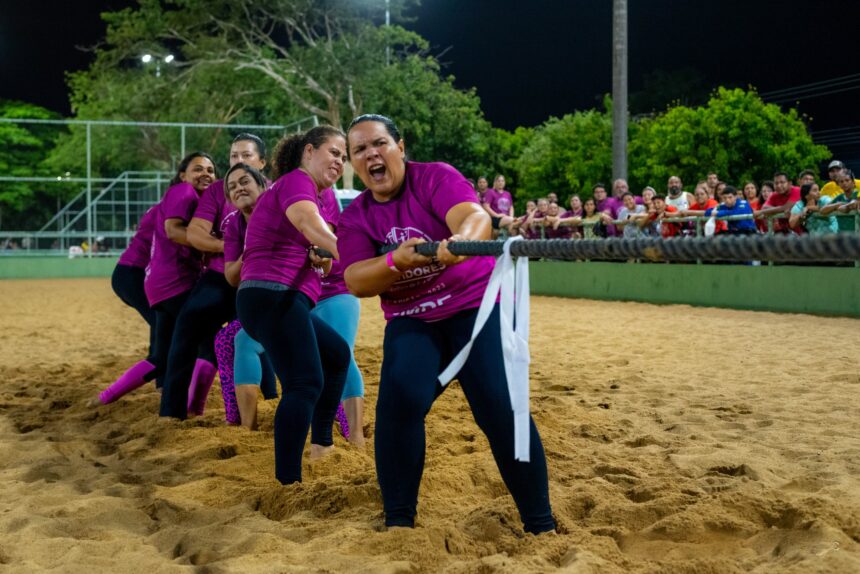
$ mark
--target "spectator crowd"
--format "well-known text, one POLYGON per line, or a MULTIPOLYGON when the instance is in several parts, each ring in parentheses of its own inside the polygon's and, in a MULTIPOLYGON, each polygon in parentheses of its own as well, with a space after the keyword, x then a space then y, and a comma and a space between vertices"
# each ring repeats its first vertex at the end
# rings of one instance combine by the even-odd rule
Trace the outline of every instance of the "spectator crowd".
POLYGON ((486 177, 478 177, 474 186, 482 205, 491 216, 494 229, 506 235, 521 235, 528 239, 555 239, 617 237, 633 238, 647 236, 677 237, 704 233, 729 234, 749 234, 773 232, 783 234, 820 234, 855 231, 855 216, 860 208, 858 193, 860 182, 842 162, 835 160, 828 165, 829 182, 820 187, 813 170, 803 170, 794 181, 785 171, 777 171, 771 180, 760 182, 747 181, 739 188, 720 180, 719 175, 713 171, 696 184, 692 192, 686 191, 680 177, 673 175, 668 178, 664 194, 649 185, 638 195, 632 193, 625 179, 616 179, 610 189, 603 183, 595 183, 591 188, 591 198, 572 193, 564 207, 556 192, 550 192, 543 197, 527 201, 524 213, 516 213, 512 194, 507 190, 505 177, 497 174, 491 188, 486 177))

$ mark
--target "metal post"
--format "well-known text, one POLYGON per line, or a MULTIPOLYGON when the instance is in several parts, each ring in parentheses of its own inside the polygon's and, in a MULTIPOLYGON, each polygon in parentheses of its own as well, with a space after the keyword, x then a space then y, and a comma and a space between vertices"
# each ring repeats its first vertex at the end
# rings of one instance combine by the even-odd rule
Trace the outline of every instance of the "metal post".
MULTIPOLYGON (((768 230, 767 235, 768 235, 772 236, 774 233, 774 229, 773 216, 769 215, 766 217, 768 218, 767 223, 768 221, 768 230)), ((768 266, 771 267, 773 266, 773 261, 768 261, 768 266)))
POLYGON ((627 0, 613 0, 613 145, 613 179, 627 179, 627 138, 628 106, 628 74, 627 65, 628 25, 627 0))
MULTIPOLYGON (((390 0, 385 0, 385 24, 386 28, 390 28, 390 0)), ((390 47, 388 44, 388 40, 386 40, 386 66, 390 66, 390 47)))
MULTIPOLYGON (((854 217, 854 223, 855 227, 854 232, 856 233, 860 233, 860 210, 856 210, 854 217)), ((860 260, 856 260, 854 264, 855 268, 860 268, 860 260)))
POLYGON ((86 152, 87 174, 87 185, 86 189, 87 205, 87 240, 89 244, 89 248, 87 254, 88 257, 92 257, 93 243, 93 228, 92 205, 92 161, 91 138, 91 123, 86 123, 86 152))
POLYGON ((186 148, 186 127, 183 123, 180 129, 181 131, 181 153, 180 158, 184 158, 186 154, 185 150, 186 148))
MULTIPOLYGON (((701 216, 696 216, 696 236, 697 238, 702 236, 702 222, 704 218, 701 216)), ((702 260, 697 258, 696 263, 698 265, 702 265, 702 260)))
MULTIPOLYGON (((125 172, 125 212, 125 229, 127 232, 130 231, 130 214, 129 193, 128 174, 129 173, 125 172)), ((130 237, 127 237, 126 248, 130 241, 130 237)))

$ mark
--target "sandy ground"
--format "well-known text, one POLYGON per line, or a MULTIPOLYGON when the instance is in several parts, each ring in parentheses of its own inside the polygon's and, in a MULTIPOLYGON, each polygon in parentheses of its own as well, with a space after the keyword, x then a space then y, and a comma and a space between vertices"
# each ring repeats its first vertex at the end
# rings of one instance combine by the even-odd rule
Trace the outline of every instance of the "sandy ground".
MULTIPOLYGON (((860 351, 860 320, 545 298, 534 298, 532 332, 532 408, 548 454, 551 496, 560 534, 536 537, 522 534, 518 516, 456 384, 439 399, 428 417, 428 450, 417 529, 384 531, 371 447, 360 453, 338 438, 335 455, 305 469, 305 483, 284 488, 273 481, 272 432, 273 402, 261 403, 261 433, 225 427, 217 385, 203 418, 181 424, 157 422, 157 394, 150 386, 109 407, 87 408, 85 402, 146 352, 143 322, 111 294, 108 280, 0 281, 0 572, 399 572, 760 573, 860 572, 860 351)), ((366 301, 356 353, 367 382, 370 431, 377 388, 383 322, 374 301, 366 301)))

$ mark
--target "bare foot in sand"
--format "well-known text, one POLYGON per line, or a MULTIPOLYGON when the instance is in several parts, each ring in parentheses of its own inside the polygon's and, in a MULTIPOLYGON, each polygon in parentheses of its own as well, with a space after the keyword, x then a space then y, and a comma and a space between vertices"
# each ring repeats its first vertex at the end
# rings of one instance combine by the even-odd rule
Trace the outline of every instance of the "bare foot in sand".
POLYGON ((332 453, 334 449, 334 445, 326 446, 318 445, 312 443, 311 447, 309 460, 314 461, 319 460, 332 453))

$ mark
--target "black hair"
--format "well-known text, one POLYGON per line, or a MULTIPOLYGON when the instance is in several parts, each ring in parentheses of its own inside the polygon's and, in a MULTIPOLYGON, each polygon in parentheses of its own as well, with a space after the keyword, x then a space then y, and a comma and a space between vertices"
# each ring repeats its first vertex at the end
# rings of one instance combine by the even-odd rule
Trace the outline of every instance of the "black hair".
POLYGON ((738 191, 737 190, 734 186, 730 185, 726 185, 722 191, 721 195, 722 195, 728 194, 737 195, 738 191))
POLYGON ((855 177, 853 171, 847 168, 842 168, 842 177, 847 176, 853 180, 855 177))
POLYGON ((660 200, 664 202, 666 201, 666 196, 663 194, 655 194, 653 198, 652 197, 652 201, 656 200, 660 200))
POLYGON ((813 185, 818 185, 813 183, 811 184, 804 184, 800 189, 800 197, 801 201, 805 203, 813 185))
POLYGON ((583 201, 583 213, 585 213, 585 207, 590 201, 594 206, 594 212, 597 213, 597 208, 596 201, 593 197, 589 197, 583 201))
POLYGON ((234 171, 243 170, 254 179, 260 188, 261 192, 266 190, 267 184, 266 179, 259 170, 245 163, 240 162, 233 165, 226 173, 223 179, 224 183, 224 192, 228 201, 230 201, 230 193, 228 187, 228 181, 229 177, 234 171))
POLYGON ((772 191, 775 190, 775 185, 773 181, 771 180, 766 180, 764 181, 763 181, 760 187, 760 189, 765 187, 769 187, 772 191))
POLYGON ((633 193, 628 191, 628 192, 623 193, 621 197, 622 197, 622 199, 627 196, 635 197, 633 193))
POLYGON ((606 185, 600 182, 596 183, 592 186, 592 194, 598 188, 604 188, 602 189, 606 190, 606 185))
POLYGON ((303 133, 298 133, 283 137, 277 144, 273 153, 272 170, 272 178, 276 179, 285 174, 300 167, 305 147, 309 144, 316 150, 332 137, 339 136, 345 138, 343 132, 338 128, 328 125, 319 125, 303 133))
POLYGON ((807 175, 811 175, 815 179, 816 175, 814 171, 809 169, 804 169, 804 170, 800 172, 798 176, 798 180, 803 178, 803 177, 807 175))
POLYGON ((347 134, 358 124, 370 121, 382 123, 385 127, 389 135, 394 139, 395 143, 400 141, 402 138, 400 131, 394 121, 389 117, 379 114, 363 114, 354 118, 350 123, 347 129, 347 134))
POLYGON ((237 135, 233 140, 231 145, 243 141, 250 141, 255 145, 260 159, 265 160, 267 156, 267 147, 265 143, 261 138, 254 134, 246 132, 244 132, 237 135))
POLYGON ((187 171, 189 164, 195 159, 200 157, 208 159, 212 163, 214 168, 215 163, 211 156, 207 153, 202 151, 196 151, 189 154, 179 162, 175 176, 170 180, 170 185, 175 185, 182 182, 180 174, 187 171))
POLYGON ((783 171, 777 171, 776 173, 775 171, 773 178, 774 180, 778 177, 782 176, 786 178, 786 179, 790 181, 792 179, 791 178, 788 173, 787 173, 783 171))

